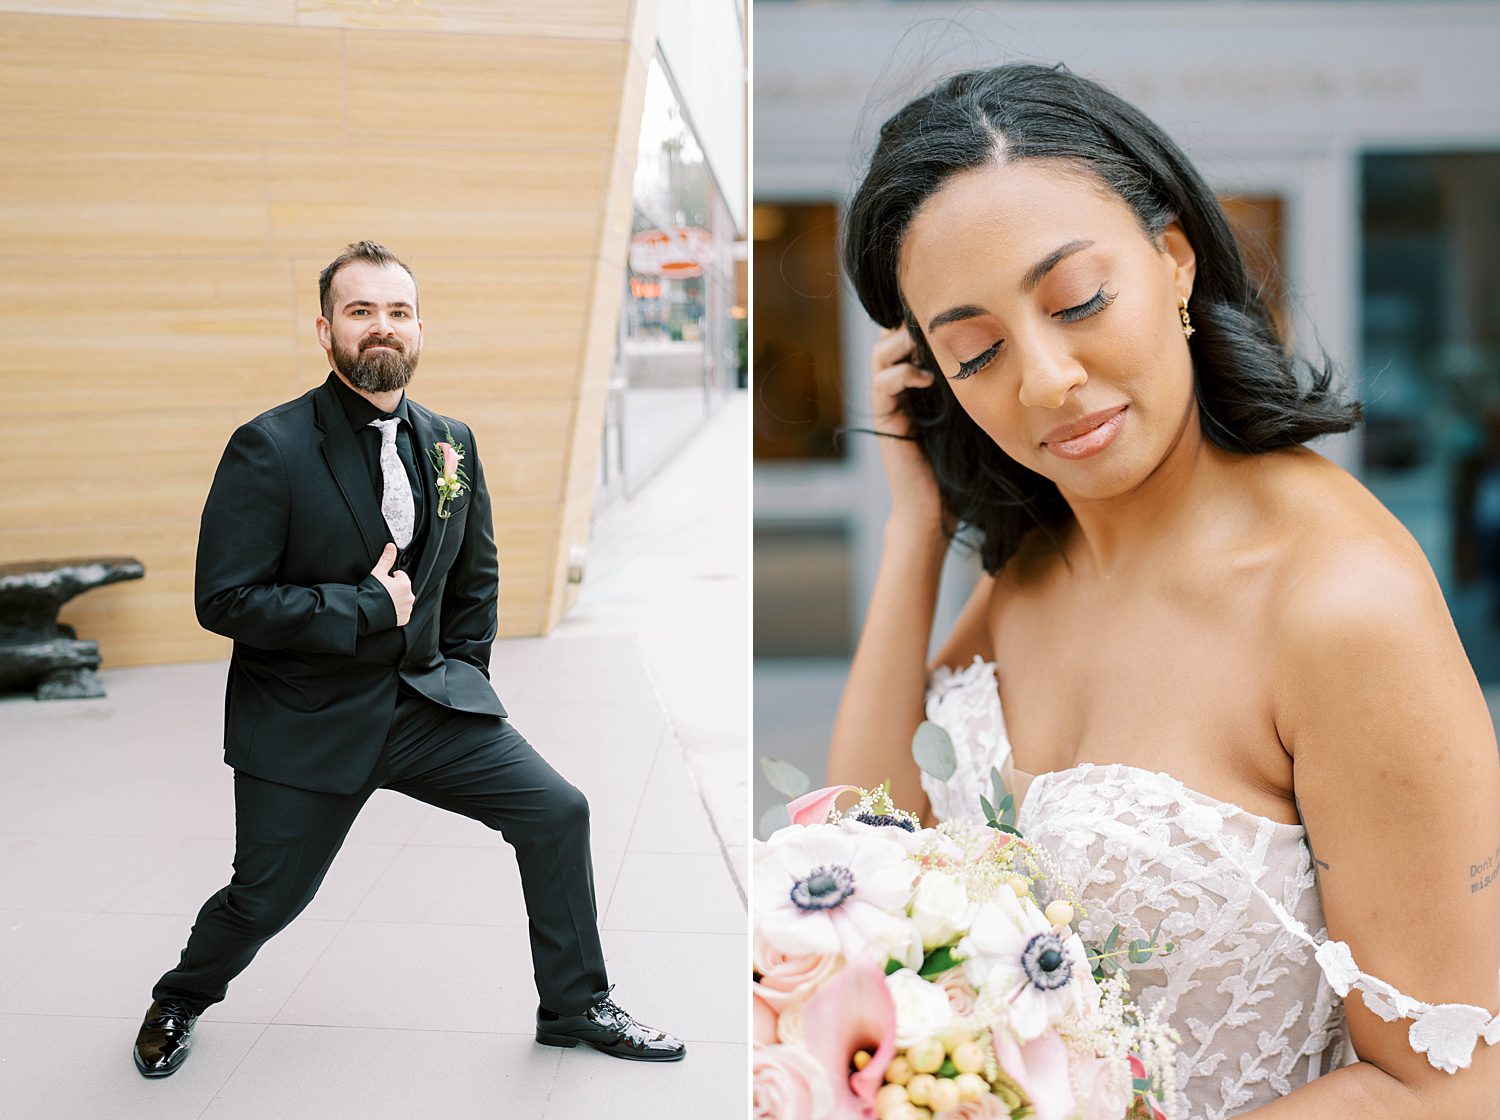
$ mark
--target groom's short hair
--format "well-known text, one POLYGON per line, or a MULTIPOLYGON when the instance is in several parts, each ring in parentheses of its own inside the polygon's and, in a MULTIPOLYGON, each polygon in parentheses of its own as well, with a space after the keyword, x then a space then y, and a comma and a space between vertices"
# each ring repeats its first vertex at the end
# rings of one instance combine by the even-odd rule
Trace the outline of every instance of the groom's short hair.
MULTIPOLYGON (((363 261, 382 266, 396 265, 405 270, 412 279, 415 289, 416 279, 410 268, 385 246, 371 240, 363 240, 348 245, 339 255, 322 270, 319 277, 320 305, 321 314, 326 319, 331 319, 333 310, 331 298, 332 281, 339 270, 353 261, 363 261)), ((420 315, 418 298, 418 306, 415 310, 420 315)))

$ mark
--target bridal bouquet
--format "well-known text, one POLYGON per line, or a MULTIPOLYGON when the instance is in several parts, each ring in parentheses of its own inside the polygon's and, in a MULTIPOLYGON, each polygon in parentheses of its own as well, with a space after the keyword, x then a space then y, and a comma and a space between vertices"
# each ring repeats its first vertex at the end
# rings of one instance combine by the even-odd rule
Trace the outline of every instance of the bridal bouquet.
POLYGON ((754 847, 754 1116, 764 1120, 1163 1120, 1161 1100, 1170 1100, 1174 1034, 1129 1003, 1120 955, 1139 961, 1163 949, 1139 941, 1087 951, 1071 927, 1078 899, 1038 897, 1051 876, 1049 860, 1015 831, 1009 796, 996 809, 984 803, 990 826, 951 821, 923 830, 914 816, 895 807, 884 790, 858 792, 858 804, 840 813, 834 801, 853 786, 810 792, 787 805, 791 823, 754 847))

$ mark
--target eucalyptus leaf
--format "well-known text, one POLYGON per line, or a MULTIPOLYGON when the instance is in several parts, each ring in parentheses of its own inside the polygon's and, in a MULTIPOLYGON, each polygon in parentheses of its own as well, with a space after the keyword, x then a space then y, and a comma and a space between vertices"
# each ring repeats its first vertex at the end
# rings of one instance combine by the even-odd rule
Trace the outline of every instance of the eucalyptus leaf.
POLYGON ((1017 818, 1014 796, 1007 792, 999 805, 1000 815, 1001 826, 1014 826, 1017 818))
POLYGON ((913 757, 922 771, 941 781, 948 781, 956 771, 956 753, 950 737, 942 727, 930 721, 924 720, 917 729, 913 739, 912 748, 913 757))
POLYGON ((1008 792, 998 768, 992 767, 990 776, 996 801, 1001 801, 1008 792))
POLYGON ((1136 964, 1146 963, 1151 959, 1153 954, 1152 950, 1146 941, 1142 939, 1136 939, 1129 942, 1128 953, 1131 963, 1136 964))
POLYGON ((810 789, 810 778, 794 765, 783 760, 762 756, 759 761, 768 782, 775 790, 789 799, 799 797, 810 789))
POLYGON ((790 825, 790 818, 785 804, 778 804, 767 810, 761 818, 759 826, 759 837, 763 840, 767 839, 775 832, 790 825))
POLYGON ((981 795, 980 799, 982 808, 988 823, 993 824, 997 824, 997 815, 995 809, 987 799, 981 795))
POLYGON ((1112 929, 1103 947, 1102 953, 1107 954, 1113 951, 1121 933, 1121 926, 1117 923, 1112 929))

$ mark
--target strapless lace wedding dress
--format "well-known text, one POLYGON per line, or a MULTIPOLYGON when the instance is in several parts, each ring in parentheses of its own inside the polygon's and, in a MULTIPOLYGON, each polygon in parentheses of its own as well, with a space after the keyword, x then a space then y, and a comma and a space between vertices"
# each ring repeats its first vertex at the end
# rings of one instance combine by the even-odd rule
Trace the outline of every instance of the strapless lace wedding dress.
POLYGON ((936 818, 983 820, 979 797, 990 794, 990 768, 997 768, 1019 804, 1018 830, 1049 853, 1088 911, 1076 924, 1085 943, 1102 944, 1115 924, 1121 925, 1120 943, 1150 936, 1160 920, 1161 939, 1177 942, 1176 952, 1130 968, 1132 995, 1144 1008, 1163 1006, 1165 1019, 1180 1035, 1174 1115, 1185 1120, 1225 1120, 1275 1099, 1337 1067, 1354 1061, 1340 997, 1355 989, 1382 1019, 1409 1018, 1411 1045, 1448 1072, 1468 1065, 1477 1038, 1500 1043, 1500 1017, 1466 1005, 1426 1006, 1357 969, 1346 945, 1327 939, 1311 854, 1301 826, 1276 822, 1194 791, 1166 774, 1124 765, 1081 765, 1032 777, 1014 769, 993 666, 978 659, 964 671, 936 670, 929 684, 927 718, 947 730, 956 748, 957 770, 947 782, 921 775, 936 818))

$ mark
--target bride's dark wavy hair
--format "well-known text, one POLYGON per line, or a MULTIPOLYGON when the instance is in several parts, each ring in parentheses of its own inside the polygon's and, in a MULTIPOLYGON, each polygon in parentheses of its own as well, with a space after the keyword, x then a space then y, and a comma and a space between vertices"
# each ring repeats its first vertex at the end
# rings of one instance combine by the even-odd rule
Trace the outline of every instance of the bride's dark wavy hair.
POLYGON ((843 263, 867 312, 882 327, 906 326, 915 343, 917 364, 935 373, 932 387, 903 390, 897 401, 936 477, 950 534, 971 527, 986 571, 997 573, 1035 527, 1053 541, 1072 515, 1054 483, 1009 458, 961 407, 901 293, 897 271, 903 239, 918 209, 956 173, 1001 161, 1047 158, 1084 172, 1126 202, 1153 243, 1174 218, 1196 252, 1191 345, 1196 400, 1204 436, 1226 451, 1257 453, 1298 445, 1324 434, 1347 431, 1361 420, 1361 407, 1334 391, 1334 369, 1326 354, 1317 366, 1296 357, 1283 345, 1244 263, 1220 203, 1175 143, 1140 111, 1097 83, 1057 65, 1011 64, 953 75, 901 109, 883 125, 869 167, 846 212, 843 263))

